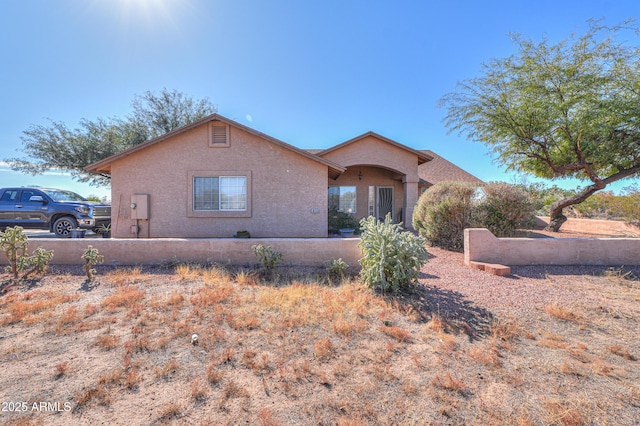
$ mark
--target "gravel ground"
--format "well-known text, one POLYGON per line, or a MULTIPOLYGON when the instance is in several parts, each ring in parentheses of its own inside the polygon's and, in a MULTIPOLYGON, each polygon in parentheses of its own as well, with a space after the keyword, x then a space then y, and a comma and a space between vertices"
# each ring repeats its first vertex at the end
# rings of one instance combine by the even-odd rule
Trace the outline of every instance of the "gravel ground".
MULTIPOLYGON (((476 323, 490 315, 487 311, 494 314, 517 310, 519 314, 534 319, 544 307, 554 303, 565 306, 580 304, 597 304, 597 292, 584 293, 576 290, 589 284, 588 277, 629 273, 640 277, 640 268, 636 266, 622 270, 617 267, 574 265, 576 266, 546 266, 540 265, 511 267, 511 276, 501 277, 467 267, 464 263, 463 254, 444 250, 436 247, 429 247, 430 261, 423 267, 420 281, 427 289, 427 296, 432 299, 429 310, 438 312, 445 317, 459 317, 476 323)), ((562 235, 574 237, 574 233, 562 235)))

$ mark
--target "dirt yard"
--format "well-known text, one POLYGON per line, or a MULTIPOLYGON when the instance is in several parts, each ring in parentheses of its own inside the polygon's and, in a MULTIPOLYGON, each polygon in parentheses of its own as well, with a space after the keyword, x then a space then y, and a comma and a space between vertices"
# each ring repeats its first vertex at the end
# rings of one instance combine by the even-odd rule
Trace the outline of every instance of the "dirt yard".
POLYGON ((80 268, 53 268, 42 278, 12 286, 7 274, 0 277, 0 319, 0 423, 58 425, 252 424, 265 425, 315 424, 322 425, 468 425, 579 425, 600 424, 637 425, 640 414, 640 294, 639 269, 587 267, 515 267, 511 276, 502 278, 464 267, 461 254, 430 248, 431 260, 424 268, 417 293, 395 298, 377 295, 348 279, 330 286, 319 272, 299 277, 282 269, 275 284, 250 271, 190 266, 151 269, 99 268, 96 280, 87 283, 80 268), (190 342, 193 334, 198 336, 197 345, 190 342))

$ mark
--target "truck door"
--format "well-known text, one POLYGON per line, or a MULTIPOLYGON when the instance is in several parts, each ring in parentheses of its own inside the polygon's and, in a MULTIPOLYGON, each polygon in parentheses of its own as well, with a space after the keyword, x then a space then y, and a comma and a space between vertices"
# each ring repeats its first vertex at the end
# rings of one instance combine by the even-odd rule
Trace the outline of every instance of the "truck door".
POLYGON ((43 194, 39 191, 31 189, 23 189, 21 192, 19 201, 15 205, 15 224, 27 228, 47 228, 47 202, 43 194), (42 199, 39 201, 29 201, 34 196, 38 196, 42 199))
POLYGON ((7 189, 0 197, 0 227, 4 228, 5 227, 14 225, 15 217, 14 211, 15 209, 15 205, 18 200, 19 190, 17 189, 7 189))

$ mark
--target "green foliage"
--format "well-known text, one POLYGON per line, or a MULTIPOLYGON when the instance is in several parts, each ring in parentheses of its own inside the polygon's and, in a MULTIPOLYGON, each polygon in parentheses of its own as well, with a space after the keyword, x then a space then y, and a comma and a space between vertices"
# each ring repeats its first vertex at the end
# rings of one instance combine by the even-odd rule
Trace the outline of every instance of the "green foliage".
POLYGON ((563 189, 556 185, 548 186, 540 182, 534 183, 522 183, 515 185, 518 187, 528 192, 532 198, 536 215, 545 216, 550 216, 550 207, 556 202, 565 198, 575 195, 575 191, 563 189))
POLYGON ((40 174, 53 168, 69 171, 76 180, 99 185, 109 184, 110 176, 90 174, 84 170, 85 166, 195 121, 214 112, 215 108, 207 98, 197 101, 180 92, 164 89, 158 93, 148 91, 142 95, 135 97, 132 103, 133 113, 124 118, 115 118, 91 120, 81 119, 79 128, 71 129, 61 122, 52 121, 47 125, 33 125, 23 132, 22 141, 26 158, 5 159, 14 170, 30 174, 40 174))
POLYGON ((489 146, 499 162, 509 169, 549 179, 570 177, 592 182, 579 193, 557 201, 551 207, 551 216, 558 219, 555 231, 562 225, 562 209, 580 202, 612 182, 637 175, 640 170, 640 129, 637 120, 640 115, 640 47, 627 45, 615 39, 625 31, 638 29, 627 23, 609 28, 592 21, 586 34, 572 37, 553 45, 545 39, 537 43, 518 35, 511 35, 518 48, 517 54, 483 64, 482 76, 459 83, 456 92, 447 94, 440 102, 447 109, 446 124, 451 129, 489 146))
POLYGON ((7 272, 11 273, 14 279, 18 279, 21 272, 24 272, 22 279, 33 273, 38 274, 43 274, 53 256, 53 251, 48 251, 40 247, 36 248, 31 256, 28 255, 28 238, 21 226, 7 227, 4 232, 0 232, 0 247, 5 253, 9 262, 9 266, 7 268, 7 272))
POLYGON ((425 246, 426 242, 424 238, 402 230, 402 224, 393 224, 389 213, 383 222, 378 221, 375 217, 371 216, 361 220, 362 235, 359 245, 364 256, 359 262, 362 268, 360 273, 362 281, 371 288, 394 293, 406 289, 412 289, 417 282, 421 267, 428 261, 428 253, 425 246))
POLYGON ((433 245, 441 247, 449 250, 462 251, 463 247, 463 230, 471 226, 472 212, 472 198, 477 191, 478 185, 458 182, 442 182, 431 187, 421 195, 413 214, 413 225, 416 230, 433 245))
POLYGON ((597 193, 583 202, 575 206, 575 211, 578 217, 622 220, 635 221, 640 221, 640 192, 637 188, 631 187, 626 189, 625 193, 621 195, 616 195, 611 191, 606 191, 597 193))
POLYGON ((111 223, 107 224, 101 224, 100 227, 97 228, 97 232, 101 234, 109 234, 111 231, 111 223))
POLYGON ((251 246, 254 252, 254 253, 264 268, 265 272, 272 274, 275 269, 283 258, 283 254, 280 252, 274 251, 271 246, 265 246, 261 244, 251 246))
POLYGON ((89 245, 83 253, 81 257, 85 262, 84 270, 87 276, 88 280, 92 280, 94 278, 96 271, 93 267, 98 264, 102 264, 104 260, 104 256, 100 255, 98 250, 93 247, 94 246, 89 245))
POLYGON ((342 229, 354 229, 356 233, 360 233, 360 225, 359 221, 355 219, 354 215, 340 211, 334 208, 330 208, 328 214, 328 230, 330 234, 337 233, 342 229))
POLYGON ((513 236, 517 228, 529 226, 534 223, 535 202, 529 193, 520 187, 506 183, 494 182, 483 185, 455 182, 442 182, 433 186, 422 194, 414 211, 413 220, 414 227, 430 244, 454 251, 462 251, 464 247, 464 228, 480 227, 489 229, 495 235, 500 237, 513 236))
POLYGON ((102 198, 97 195, 93 194, 91 194, 87 196, 84 198, 88 201, 90 201, 102 203, 107 203, 108 201, 106 197, 102 197, 102 198))
POLYGON ((524 190, 516 186, 505 183, 497 182, 493 182, 485 185, 481 188, 483 195, 473 202, 472 219, 473 226, 481 226, 487 228, 497 237, 508 237, 514 235, 517 228, 521 228, 531 226, 534 222, 535 203, 530 194, 524 190))
POLYGON ((331 281, 344 279, 347 270, 350 266, 341 258, 336 259, 332 259, 325 262, 325 266, 327 271, 328 276, 331 281))
POLYGON ((25 268, 31 267, 28 273, 24 273, 24 277, 32 273, 39 275, 44 274, 53 256, 53 250, 46 250, 42 247, 38 247, 33 251, 32 256, 27 258, 28 260, 27 264, 25 268))

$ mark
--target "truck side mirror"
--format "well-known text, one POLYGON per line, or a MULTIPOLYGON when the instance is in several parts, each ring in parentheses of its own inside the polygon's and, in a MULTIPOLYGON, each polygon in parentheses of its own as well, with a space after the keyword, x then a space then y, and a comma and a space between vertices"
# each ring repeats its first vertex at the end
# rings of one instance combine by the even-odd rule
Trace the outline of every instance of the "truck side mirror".
POLYGON ((34 195, 29 198, 29 202, 40 202, 44 204, 46 203, 42 196, 38 195, 34 195))

